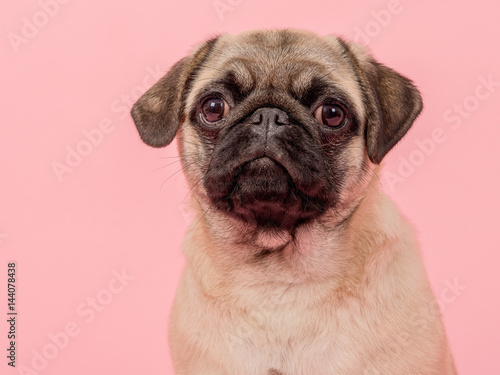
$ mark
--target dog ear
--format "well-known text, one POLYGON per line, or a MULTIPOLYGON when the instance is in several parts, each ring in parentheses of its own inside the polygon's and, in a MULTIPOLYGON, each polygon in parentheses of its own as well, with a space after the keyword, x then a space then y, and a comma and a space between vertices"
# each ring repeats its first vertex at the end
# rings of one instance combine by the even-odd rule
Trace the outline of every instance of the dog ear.
POLYGON ((365 102, 367 106, 367 118, 365 131, 366 143, 369 158, 374 163, 379 164, 383 158, 407 132, 422 109, 422 99, 420 93, 411 80, 391 69, 377 62, 365 52, 364 47, 354 44, 349 44, 348 48, 356 61, 355 66, 365 97, 365 102))
POLYGON ((208 56, 213 47, 217 41, 217 37, 204 43, 196 49, 193 53, 174 64, 167 74, 163 77, 139 98, 132 108, 131 114, 142 140, 147 144, 153 147, 164 147, 171 143, 177 131, 180 124, 185 103, 184 101, 191 84, 199 69, 208 56))

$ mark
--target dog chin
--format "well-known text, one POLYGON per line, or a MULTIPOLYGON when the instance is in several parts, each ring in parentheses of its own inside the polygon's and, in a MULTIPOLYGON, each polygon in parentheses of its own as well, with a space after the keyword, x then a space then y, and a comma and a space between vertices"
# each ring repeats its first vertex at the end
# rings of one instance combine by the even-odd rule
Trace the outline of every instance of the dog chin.
POLYGON ((292 240, 292 236, 290 232, 286 230, 276 229, 270 229, 260 228, 256 233, 253 242, 254 245, 268 252, 279 251, 288 245, 292 240))

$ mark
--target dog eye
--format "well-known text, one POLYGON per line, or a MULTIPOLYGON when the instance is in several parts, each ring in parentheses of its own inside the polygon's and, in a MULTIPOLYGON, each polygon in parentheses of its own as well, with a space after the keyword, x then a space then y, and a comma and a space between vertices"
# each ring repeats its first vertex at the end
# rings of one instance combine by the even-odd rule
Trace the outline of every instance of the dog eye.
POLYGON ((201 107, 201 112, 206 122, 210 123, 214 123, 221 120, 226 116, 229 111, 229 106, 225 100, 221 98, 217 97, 208 97, 202 102, 201 107))
POLYGON ((324 125, 331 127, 339 127, 343 125, 347 116, 347 114, 344 108, 338 104, 332 103, 324 103, 316 109, 314 114, 317 121, 324 125))

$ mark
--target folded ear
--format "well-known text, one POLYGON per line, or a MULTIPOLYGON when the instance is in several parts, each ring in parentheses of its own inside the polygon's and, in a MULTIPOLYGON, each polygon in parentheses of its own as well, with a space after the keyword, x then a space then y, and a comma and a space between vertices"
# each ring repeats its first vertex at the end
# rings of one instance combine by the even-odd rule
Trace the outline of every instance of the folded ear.
POLYGON ((363 47, 355 44, 348 44, 351 58, 355 60, 355 65, 365 97, 365 102, 367 106, 367 119, 365 131, 366 143, 369 158, 374 163, 379 164, 383 158, 407 132, 422 109, 422 99, 420 93, 411 80, 391 69, 377 62, 367 54, 363 47))
POLYGON ((185 104, 184 101, 191 83, 200 67, 206 59, 216 42, 218 38, 213 38, 200 46, 190 55, 180 60, 170 69, 166 75, 162 78, 139 98, 132 108, 131 114, 142 140, 147 144, 153 147, 165 147, 173 140, 180 124, 181 119, 185 104))

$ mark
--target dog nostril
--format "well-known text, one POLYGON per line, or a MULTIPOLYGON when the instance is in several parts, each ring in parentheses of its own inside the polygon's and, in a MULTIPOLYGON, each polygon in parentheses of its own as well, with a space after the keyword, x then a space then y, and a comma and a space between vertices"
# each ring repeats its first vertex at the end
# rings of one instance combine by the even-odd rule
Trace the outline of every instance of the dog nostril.
POLYGON ((255 125, 262 123, 262 115, 263 114, 259 113, 258 114, 253 116, 252 123, 253 124, 257 124, 255 125))
POLYGON ((276 114, 275 117, 275 124, 278 125, 287 125, 289 124, 289 120, 287 116, 283 116, 280 114, 276 114))
POLYGON ((250 119, 250 124, 257 125, 265 124, 266 127, 273 126, 290 125, 290 119, 287 113, 277 108, 261 108, 254 112, 250 119))

